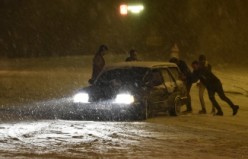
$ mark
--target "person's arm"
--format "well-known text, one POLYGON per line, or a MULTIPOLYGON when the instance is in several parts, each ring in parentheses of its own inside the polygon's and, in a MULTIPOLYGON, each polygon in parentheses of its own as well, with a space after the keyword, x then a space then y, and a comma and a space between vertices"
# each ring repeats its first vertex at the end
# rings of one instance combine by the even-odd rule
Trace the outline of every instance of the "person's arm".
POLYGON ((195 83, 200 79, 198 73, 195 71, 194 70, 191 74, 191 82, 194 83, 195 83))

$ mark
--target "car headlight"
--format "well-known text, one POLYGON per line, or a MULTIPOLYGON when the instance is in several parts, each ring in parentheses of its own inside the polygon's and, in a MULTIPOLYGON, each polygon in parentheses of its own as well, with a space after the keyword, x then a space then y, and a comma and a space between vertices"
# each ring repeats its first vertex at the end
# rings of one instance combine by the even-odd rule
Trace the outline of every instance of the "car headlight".
POLYGON ((76 103, 88 103, 89 101, 89 95, 86 93, 80 93, 76 94, 73 98, 73 102, 76 103))
POLYGON ((118 94, 115 99, 115 103, 126 104, 130 104, 134 102, 134 97, 132 95, 128 94, 118 94))

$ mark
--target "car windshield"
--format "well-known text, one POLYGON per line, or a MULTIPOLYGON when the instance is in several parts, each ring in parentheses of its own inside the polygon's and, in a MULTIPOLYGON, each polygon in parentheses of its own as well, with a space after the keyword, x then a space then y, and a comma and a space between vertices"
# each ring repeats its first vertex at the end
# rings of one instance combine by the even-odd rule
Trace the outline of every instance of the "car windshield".
POLYGON ((113 82, 116 82, 120 84, 135 84, 139 85, 142 81, 146 73, 149 69, 145 68, 123 68, 121 69, 116 69, 105 72, 101 75, 100 76, 96 82, 97 85, 103 85, 103 84, 107 85, 113 82))

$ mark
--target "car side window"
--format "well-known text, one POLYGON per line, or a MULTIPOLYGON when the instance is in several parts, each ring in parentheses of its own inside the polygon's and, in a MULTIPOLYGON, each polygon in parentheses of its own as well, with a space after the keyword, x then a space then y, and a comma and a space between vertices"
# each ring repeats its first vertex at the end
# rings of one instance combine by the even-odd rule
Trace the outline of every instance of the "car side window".
POLYGON ((170 72, 173 76, 175 80, 179 80, 180 79, 180 75, 179 70, 175 67, 170 67, 169 70, 170 72))
POLYGON ((154 85, 159 85, 163 84, 164 81, 162 76, 160 72, 161 71, 156 70, 158 71, 153 72, 153 79, 154 85))
POLYGON ((173 80, 167 69, 163 69, 162 71, 162 75, 164 79, 164 82, 173 82, 173 80))
POLYGON ((145 82, 148 86, 152 87, 162 85, 164 81, 163 78, 162 74, 161 74, 160 70, 156 69, 152 70, 145 78, 145 82))

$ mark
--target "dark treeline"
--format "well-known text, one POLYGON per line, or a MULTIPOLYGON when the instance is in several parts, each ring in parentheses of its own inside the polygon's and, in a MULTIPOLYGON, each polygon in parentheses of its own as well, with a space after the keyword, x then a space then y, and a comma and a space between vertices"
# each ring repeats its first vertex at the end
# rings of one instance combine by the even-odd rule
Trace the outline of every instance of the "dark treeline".
POLYGON ((210 57, 222 58, 225 61, 233 61, 246 58, 248 49, 248 23, 247 19, 248 13, 248 0, 142 0, 138 0, 146 6, 144 12, 140 15, 129 15, 125 17, 121 17, 118 10, 122 0, 31 0, 0 0, 0 14, 1 18, 0 33, 0 55, 4 57, 28 57, 51 56, 72 55, 93 54, 97 46, 103 43, 107 44, 110 48, 112 52, 120 53, 126 51, 130 48, 136 48, 141 52, 160 52, 165 54, 169 52, 172 45, 177 42, 183 56, 190 57, 203 53, 210 57))

